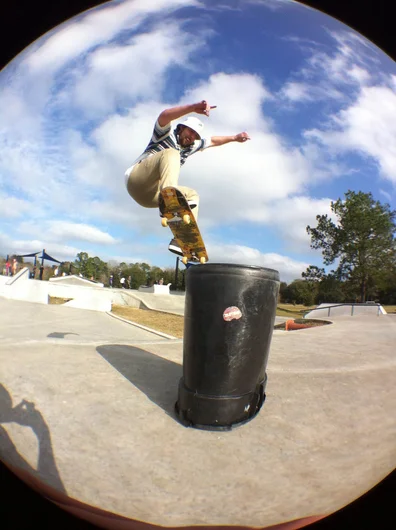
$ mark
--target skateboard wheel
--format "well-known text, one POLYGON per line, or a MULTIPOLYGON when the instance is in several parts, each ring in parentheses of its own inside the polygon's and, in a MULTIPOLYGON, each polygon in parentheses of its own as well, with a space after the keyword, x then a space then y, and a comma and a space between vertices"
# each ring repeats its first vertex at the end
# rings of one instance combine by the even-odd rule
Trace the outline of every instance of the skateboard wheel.
POLYGON ((184 256, 182 259, 183 264, 186 265, 188 261, 187 257, 184 256))
POLYGON ((183 222, 186 224, 190 224, 191 220, 189 215, 187 214, 186 213, 183 217, 183 222))
POLYGON ((164 217, 164 218, 161 219, 161 223, 163 227, 167 227, 168 225, 168 219, 164 217))
POLYGON ((201 264, 205 264, 206 262, 206 258, 205 257, 201 257, 200 260, 200 262, 201 264))

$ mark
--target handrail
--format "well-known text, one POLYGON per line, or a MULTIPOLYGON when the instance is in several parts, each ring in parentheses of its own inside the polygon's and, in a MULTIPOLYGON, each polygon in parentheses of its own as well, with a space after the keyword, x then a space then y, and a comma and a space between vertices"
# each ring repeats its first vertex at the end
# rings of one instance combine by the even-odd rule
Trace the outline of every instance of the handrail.
POLYGON ((29 268, 27 267, 23 267, 23 268, 19 270, 16 274, 8 279, 5 283, 5 285, 9 286, 16 282, 18 279, 26 274, 29 274, 29 268))

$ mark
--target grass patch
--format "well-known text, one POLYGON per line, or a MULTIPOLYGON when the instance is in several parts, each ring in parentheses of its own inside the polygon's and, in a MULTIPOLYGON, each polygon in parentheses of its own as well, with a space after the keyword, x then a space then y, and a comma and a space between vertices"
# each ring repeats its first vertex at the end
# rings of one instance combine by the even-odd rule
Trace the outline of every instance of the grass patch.
MULTIPOLYGON (((112 313, 130 321, 179 338, 183 338, 184 326, 184 316, 169 314, 151 310, 144 310, 127 306, 114 304, 112 307, 112 313)), ((292 318, 297 318, 302 316, 309 308, 302 306, 287 304, 281 304, 281 309, 277 309, 276 316, 286 316, 292 318), (295 309, 293 312, 291 308, 295 309)), ((278 329, 275 325, 275 329, 278 329)))
POLYGON ((67 302, 72 300, 72 298, 67 298, 53 297, 49 296, 48 298, 48 302, 49 304, 58 305, 64 304, 67 302))
MULTIPOLYGON (((144 310, 122 305, 112 305, 112 311, 113 313, 127 320, 179 338, 183 338, 184 326, 184 316, 162 313, 158 311, 144 310)), ((303 305, 283 304, 279 304, 276 311, 276 315, 287 317, 293 320, 297 323, 309 323, 312 327, 316 327, 330 324, 330 322, 303 318, 304 314, 317 306, 308 307, 303 305)), ((396 306, 383 306, 388 313, 396 313, 396 306)), ((285 329, 285 322, 274 326, 274 329, 285 329)), ((57 300, 62 300, 62 302, 51 302, 54 303, 63 303, 67 301, 66 299, 54 299, 57 300)))
POLYGON ((112 305, 112 313, 132 322, 136 323, 173 336, 179 338, 183 338, 184 324, 184 318, 183 316, 164 313, 158 311, 144 310, 127 306, 119 305, 112 305))
POLYGON ((278 316, 294 318, 301 318, 304 314, 310 310, 314 309, 317 306, 305 306, 301 304, 295 304, 297 305, 289 304, 280 304, 277 306, 276 315, 278 316))

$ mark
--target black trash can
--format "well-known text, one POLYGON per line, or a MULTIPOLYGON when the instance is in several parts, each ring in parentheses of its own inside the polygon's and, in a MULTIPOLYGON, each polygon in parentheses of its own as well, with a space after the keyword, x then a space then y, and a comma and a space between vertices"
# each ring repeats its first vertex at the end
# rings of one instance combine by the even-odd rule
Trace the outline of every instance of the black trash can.
POLYGON ((183 425, 208 430, 229 430, 250 420, 258 413, 265 399, 266 368, 274 325, 279 288, 279 273, 274 270, 260 267, 229 264, 206 264, 191 266, 186 272, 186 286, 183 358, 183 375, 179 382, 178 397, 175 408, 179 420, 183 425))

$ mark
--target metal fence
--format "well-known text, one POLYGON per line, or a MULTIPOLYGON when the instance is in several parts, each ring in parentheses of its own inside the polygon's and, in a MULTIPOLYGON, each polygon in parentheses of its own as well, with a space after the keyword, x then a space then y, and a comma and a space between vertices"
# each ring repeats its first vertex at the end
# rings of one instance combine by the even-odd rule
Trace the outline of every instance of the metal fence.
MULTIPOLYGON (((372 302, 368 303, 345 303, 328 306, 320 307, 314 309, 310 311, 323 311, 327 310, 327 315, 329 318, 331 314, 331 310, 336 308, 339 307, 351 306, 351 316, 355 315, 354 314, 355 307, 369 307, 376 306, 377 308, 377 315, 378 317, 381 313, 380 309, 381 305, 382 304, 372 302)), ((306 316, 309 312, 308 312, 304 315, 304 319, 306 316)))

